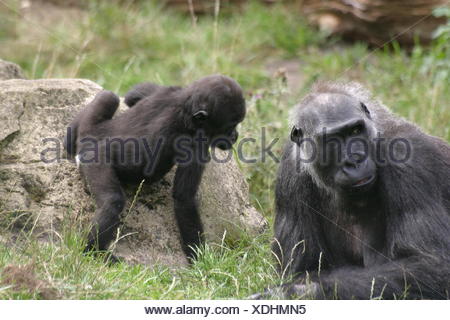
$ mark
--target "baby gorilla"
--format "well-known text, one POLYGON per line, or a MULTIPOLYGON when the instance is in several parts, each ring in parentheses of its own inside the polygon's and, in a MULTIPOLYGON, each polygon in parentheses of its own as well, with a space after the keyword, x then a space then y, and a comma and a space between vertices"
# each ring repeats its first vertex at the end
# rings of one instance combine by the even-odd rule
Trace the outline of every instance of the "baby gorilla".
POLYGON ((65 141, 65 147, 70 157, 76 157, 81 172, 95 198, 97 208, 88 237, 86 251, 95 250, 106 250, 120 223, 120 216, 126 201, 121 183, 125 181, 138 183, 144 179, 150 183, 160 179, 177 163, 173 187, 174 210, 181 235, 183 249, 188 258, 195 258, 195 248, 203 242, 203 231, 196 204, 196 195, 205 165, 209 160, 209 147, 218 147, 224 150, 230 149, 238 138, 237 125, 244 120, 246 109, 242 90, 236 81, 228 77, 220 75, 213 75, 202 78, 185 88, 160 86, 149 83, 139 84, 126 95, 125 101, 131 108, 113 118, 119 104, 119 98, 112 92, 102 91, 95 98, 69 125, 65 141))

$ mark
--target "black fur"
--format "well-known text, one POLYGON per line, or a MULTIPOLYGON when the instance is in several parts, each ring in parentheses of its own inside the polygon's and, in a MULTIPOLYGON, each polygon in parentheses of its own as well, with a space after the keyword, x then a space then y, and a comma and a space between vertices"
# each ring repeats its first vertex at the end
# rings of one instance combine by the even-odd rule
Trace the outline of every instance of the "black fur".
POLYGON ((157 93, 160 94, 163 92, 169 94, 173 91, 181 90, 182 88, 178 86, 163 86, 148 82, 138 84, 131 89, 125 96, 124 102, 130 107, 134 106, 138 102, 143 98, 148 97, 157 93))
POLYGON ((131 108, 113 118, 119 104, 119 98, 111 92, 102 91, 95 98, 75 119, 69 126, 65 142, 66 151, 72 157, 78 156, 81 161, 80 168, 96 201, 97 208, 89 235, 86 250, 106 250, 120 222, 120 216, 126 201, 121 182, 128 181, 139 183, 143 178, 148 183, 161 179, 174 165, 178 164, 174 180, 173 193, 175 215, 181 234, 183 250, 189 258, 195 258, 194 248, 201 244, 203 231, 197 208, 195 197, 200 183, 205 163, 209 158, 209 147, 216 137, 220 137, 223 141, 217 144, 218 148, 229 149, 237 138, 236 126, 242 121, 245 115, 245 103, 241 88, 233 79, 219 75, 202 78, 186 88, 160 86, 149 83, 137 85, 125 96, 125 101, 131 108), (206 147, 196 143, 194 139, 202 133, 206 138, 206 147), (187 138, 181 149, 177 144, 180 138, 187 138), (183 158, 187 151, 192 156, 190 160, 183 158), (108 143, 113 139, 119 139, 117 143, 108 143))
MULTIPOLYGON (((385 107, 372 99, 367 91, 357 84, 331 84, 318 85, 295 109, 293 137, 286 145, 279 170, 276 187, 276 215, 274 228, 275 236, 273 250, 279 261, 281 273, 285 276, 293 276, 296 280, 281 287, 269 290, 253 298, 274 297, 290 298, 305 295, 315 298, 364 299, 380 297, 386 299, 406 298, 411 299, 449 299, 450 291, 450 146, 441 139, 425 134, 416 126, 394 115, 385 107), (298 161, 299 150, 297 140, 300 130, 305 137, 316 139, 324 126, 330 131, 355 118, 363 122, 363 131, 359 136, 370 142, 376 134, 387 141, 379 146, 371 142, 366 161, 352 162, 344 157, 343 163, 320 163, 318 159, 309 164, 298 161), (395 138, 403 138, 411 144, 411 155, 408 161, 394 161, 386 156, 389 151, 386 146, 395 138), (375 177, 374 181, 363 187, 357 187, 362 178, 371 175, 375 177), (373 160, 378 156, 388 161, 373 160), (347 170, 348 174, 342 175, 342 170, 347 170)), ((339 131, 344 145, 348 136, 346 131, 339 131)), ((353 132, 358 135, 359 129, 353 132)))

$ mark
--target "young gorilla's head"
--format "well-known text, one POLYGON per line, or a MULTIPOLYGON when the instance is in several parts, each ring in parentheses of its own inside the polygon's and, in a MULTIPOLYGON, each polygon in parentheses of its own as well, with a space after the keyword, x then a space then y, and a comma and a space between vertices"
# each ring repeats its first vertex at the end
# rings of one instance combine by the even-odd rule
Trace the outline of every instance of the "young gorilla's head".
POLYGON ((377 170, 374 155, 373 140, 376 130, 369 111, 365 104, 352 96, 342 93, 322 93, 314 95, 298 106, 291 134, 291 140, 298 146, 297 150, 302 160, 307 163, 306 167, 314 178, 322 185, 342 195, 362 195, 371 190, 376 180, 377 170))
POLYGON ((223 150, 230 149, 237 139, 238 135, 236 128, 239 123, 243 121, 246 112, 245 101, 242 90, 238 83, 234 80, 228 77, 221 75, 212 75, 199 79, 183 90, 187 99, 188 121, 195 130, 203 130, 209 139, 213 147, 218 147, 223 150))

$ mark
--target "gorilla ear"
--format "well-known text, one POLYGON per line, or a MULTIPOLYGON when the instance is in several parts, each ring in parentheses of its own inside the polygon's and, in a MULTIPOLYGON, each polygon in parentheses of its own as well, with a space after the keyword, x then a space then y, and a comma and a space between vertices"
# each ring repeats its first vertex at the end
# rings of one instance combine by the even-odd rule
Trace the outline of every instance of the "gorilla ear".
POLYGON ((368 117, 370 119, 371 119, 371 115, 370 112, 367 107, 363 102, 359 103, 361 104, 361 107, 364 112, 368 117))
POLYGON ((208 117, 208 112, 204 110, 202 110, 195 112, 193 115, 193 119, 197 121, 203 121, 207 119, 208 117))
POLYGON ((303 131, 299 128, 295 126, 294 125, 291 131, 291 135, 290 137, 291 141, 297 144, 299 144, 301 139, 303 138, 303 131))

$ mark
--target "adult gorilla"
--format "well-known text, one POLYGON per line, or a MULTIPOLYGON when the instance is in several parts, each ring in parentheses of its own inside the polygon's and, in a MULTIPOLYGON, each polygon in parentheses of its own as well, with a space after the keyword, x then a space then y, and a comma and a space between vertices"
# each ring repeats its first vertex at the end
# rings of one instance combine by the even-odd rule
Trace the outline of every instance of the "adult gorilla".
POLYGON ((306 296, 315 298, 364 299, 374 298, 443 299, 449 298, 450 292, 450 146, 442 140, 426 134, 413 124, 392 114, 384 105, 371 99, 370 94, 358 84, 319 84, 295 109, 291 139, 285 148, 276 186, 276 208, 274 252, 278 259, 282 276, 291 275, 297 280, 283 286, 268 290, 257 298, 277 296, 287 298, 306 296))

